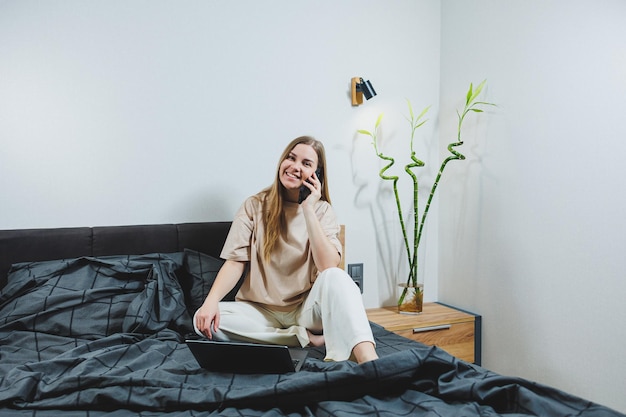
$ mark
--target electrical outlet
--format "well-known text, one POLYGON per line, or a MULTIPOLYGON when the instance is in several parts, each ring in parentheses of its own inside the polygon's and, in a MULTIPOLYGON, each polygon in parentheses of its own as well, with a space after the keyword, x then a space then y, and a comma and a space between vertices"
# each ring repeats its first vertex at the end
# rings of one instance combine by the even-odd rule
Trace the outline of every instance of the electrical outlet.
POLYGON ((348 274, 349 274, 355 283, 359 288, 361 293, 363 293, 363 263, 356 264, 348 264, 347 269, 348 274))

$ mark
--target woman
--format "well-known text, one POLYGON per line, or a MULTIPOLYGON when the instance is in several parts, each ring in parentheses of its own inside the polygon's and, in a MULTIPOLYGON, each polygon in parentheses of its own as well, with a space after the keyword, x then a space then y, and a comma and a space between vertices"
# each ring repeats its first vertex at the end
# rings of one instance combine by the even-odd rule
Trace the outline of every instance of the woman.
POLYGON ((246 200, 237 213, 221 254, 225 261, 205 301, 194 316, 194 324, 198 333, 210 338, 280 344, 292 346, 326 346, 326 360, 346 360, 350 358, 360 363, 377 359, 374 341, 358 288, 344 271, 337 267, 341 258, 341 245, 337 237, 339 229, 330 201, 327 182, 324 178, 326 167, 325 153, 322 143, 311 137, 304 136, 294 139, 281 155, 274 184, 246 200), (245 270, 246 276, 234 302, 221 302, 222 298, 236 285, 245 270), (301 198, 301 188, 309 193, 301 198))

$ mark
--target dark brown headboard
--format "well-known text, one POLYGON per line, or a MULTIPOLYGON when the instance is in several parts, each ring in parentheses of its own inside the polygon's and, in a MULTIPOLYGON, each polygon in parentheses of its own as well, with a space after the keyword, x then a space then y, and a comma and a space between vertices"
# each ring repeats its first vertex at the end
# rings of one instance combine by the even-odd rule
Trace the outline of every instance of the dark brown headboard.
POLYGON ((0 230, 0 288, 5 287, 8 271, 13 263, 31 261, 38 261, 73 258, 83 256, 96 256, 179 252, 186 248, 199 251, 215 257, 219 256, 232 222, 206 222, 200 223, 166 224, 154 225, 90 227, 10 230, 0 230))

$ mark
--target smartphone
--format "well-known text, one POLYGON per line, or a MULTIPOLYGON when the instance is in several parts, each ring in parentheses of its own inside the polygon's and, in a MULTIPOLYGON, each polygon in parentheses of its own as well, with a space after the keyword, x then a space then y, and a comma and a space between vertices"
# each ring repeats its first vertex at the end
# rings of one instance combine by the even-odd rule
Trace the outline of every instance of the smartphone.
MULTIPOLYGON (((310 192, 309 188, 304 185, 300 187, 298 203, 300 204, 307 198, 310 193, 310 192)), ((322 173, 321 168, 318 168, 315 172, 315 174, 319 180, 321 184, 322 181, 323 183, 323 177, 322 173)))

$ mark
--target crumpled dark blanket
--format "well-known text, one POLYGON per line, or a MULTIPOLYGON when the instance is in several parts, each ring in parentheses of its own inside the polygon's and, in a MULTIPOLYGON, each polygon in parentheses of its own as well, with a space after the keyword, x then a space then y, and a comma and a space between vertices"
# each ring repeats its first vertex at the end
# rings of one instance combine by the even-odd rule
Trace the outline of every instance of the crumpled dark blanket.
POLYGON ((380 360, 360 365, 350 362, 323 362, 323 348, 309 348, 309 356, 301 372, 279 375, 244 375, 210 372, 200 368, 184 342, 184 335, 191 330, 191 320, 185 304, 184 291, 179 283, 184 253, 78 259, 15 265, 6 286, 0 293, 0 415, 15 416, 283 416, 309 415, 332 416, 365 415, 399 416, 403 415, 442 416, 625 416, 607 408, 527 380, 503 376, 454 358, 439 348, 425 346, 393 334, 373 324, 380 360))

